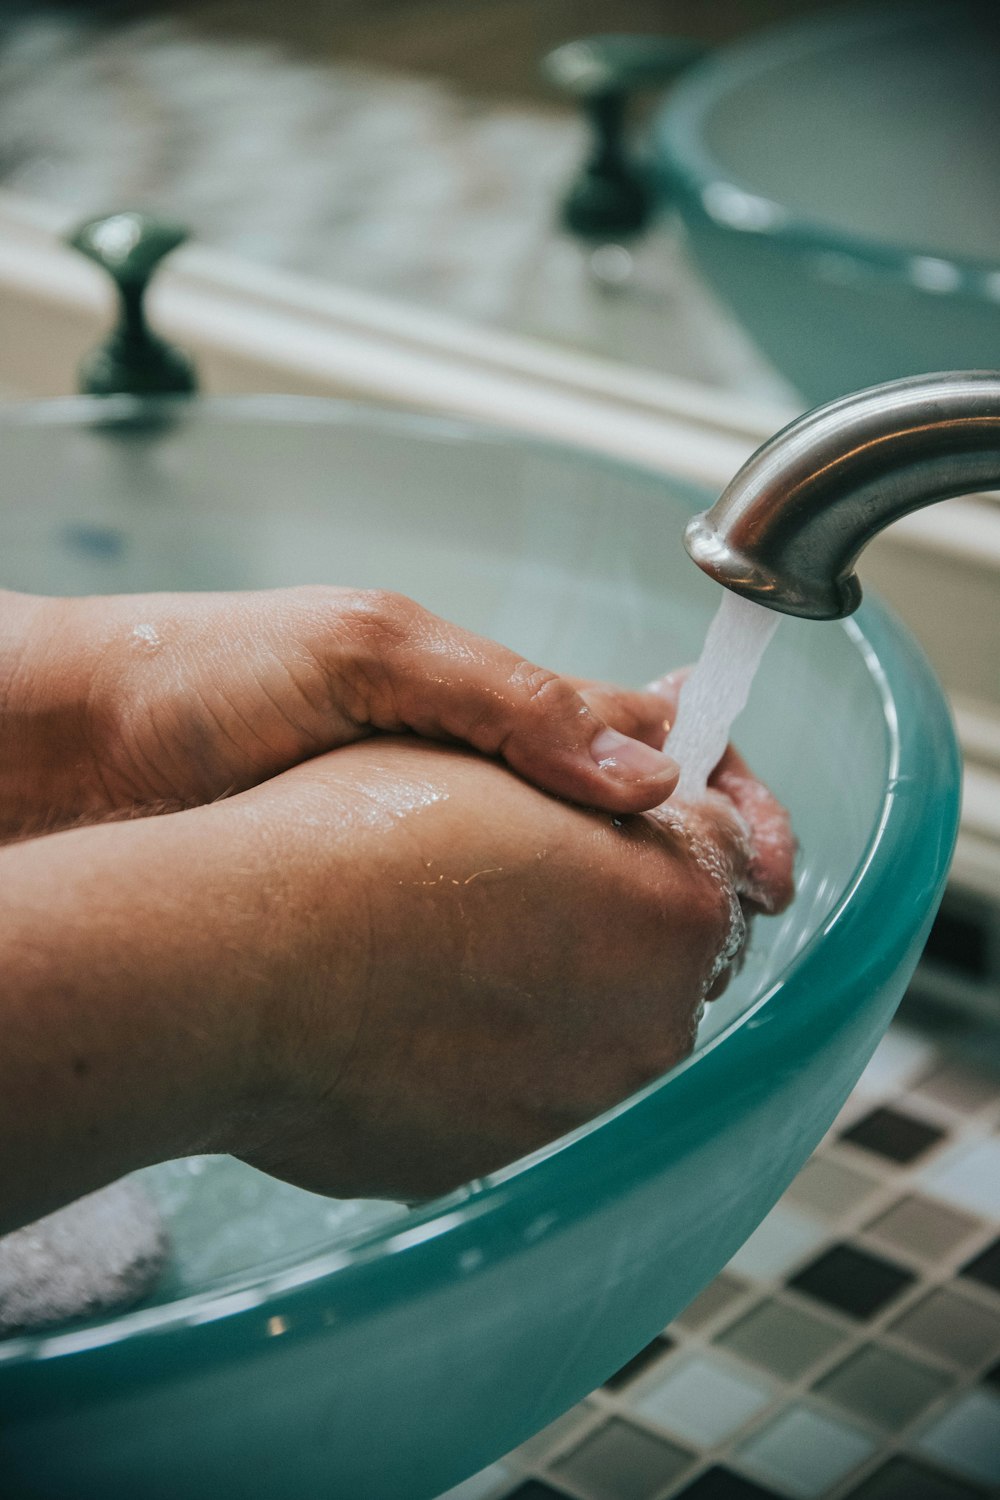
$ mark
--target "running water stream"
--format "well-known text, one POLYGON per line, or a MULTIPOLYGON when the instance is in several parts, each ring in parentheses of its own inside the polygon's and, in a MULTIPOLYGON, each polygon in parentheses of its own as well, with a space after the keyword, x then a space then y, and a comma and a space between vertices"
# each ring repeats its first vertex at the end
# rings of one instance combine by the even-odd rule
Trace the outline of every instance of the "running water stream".
POLYGON ((709 776, 723 754, 733 722, 746 705, 756 671, 781 618, 780 614, 723 588, 723 598, 710 625, 699 660, 680 692, 677 716, 664 746, 681 768, 681 778, 674 796, 679 800, 695 801, 704 793, 709 776))

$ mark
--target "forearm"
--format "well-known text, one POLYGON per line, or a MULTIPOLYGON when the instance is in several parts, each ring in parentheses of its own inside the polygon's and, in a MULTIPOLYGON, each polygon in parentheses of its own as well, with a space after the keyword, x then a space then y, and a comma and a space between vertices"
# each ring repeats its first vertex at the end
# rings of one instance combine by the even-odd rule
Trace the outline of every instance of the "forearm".
POLYGON ((288 983, 289 952, 308 951, 311 912, 280 909, 278 830, 251 810, 231 803, 184 813, 57 834, 0 850, 0 956, 4 977, 0 1008, 0 1233, 145 1164, 194 1151, 235 1149, 251 1131, 266 1068, 263 1020, 288 983))

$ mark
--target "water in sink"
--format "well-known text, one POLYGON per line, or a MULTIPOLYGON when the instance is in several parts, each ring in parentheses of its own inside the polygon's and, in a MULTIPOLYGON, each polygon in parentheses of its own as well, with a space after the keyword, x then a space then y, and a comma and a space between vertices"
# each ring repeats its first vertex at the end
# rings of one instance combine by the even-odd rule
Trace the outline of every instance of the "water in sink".
POLYGON ((169 1226, 170 1250, 167 1266, 151 1300, 164 1303, 208 1287, 221 1287, 234 1278, 265 1275, 317 1253, 345 1247, 407 1211, 398 1204, 365 1200, 342 1201, 307 1192, 271 1177, 229 1157, 201 1155, 162 1163, 136 1174, 169 1226))

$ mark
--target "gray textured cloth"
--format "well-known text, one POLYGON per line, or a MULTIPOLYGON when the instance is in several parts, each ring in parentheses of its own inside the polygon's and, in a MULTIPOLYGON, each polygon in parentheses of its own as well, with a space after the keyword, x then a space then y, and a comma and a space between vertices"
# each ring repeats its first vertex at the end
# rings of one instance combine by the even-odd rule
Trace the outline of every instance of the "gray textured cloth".
POLYGON ((52 1325, 74 1317, 89 1316, 134 1303, 155 1284, 166 1258, 168 1242, 162 1219, 146 1193, 136 1183, 121 1181, 85 1197, 36 1222, 0 1238, 0 1336, 52 1325))

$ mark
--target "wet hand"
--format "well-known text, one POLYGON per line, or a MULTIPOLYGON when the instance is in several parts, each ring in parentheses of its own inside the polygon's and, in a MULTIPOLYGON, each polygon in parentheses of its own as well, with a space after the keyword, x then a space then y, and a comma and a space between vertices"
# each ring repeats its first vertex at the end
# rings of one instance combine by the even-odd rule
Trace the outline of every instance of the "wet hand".
POLYGON ((590 1119, 672 1066, 691 1050, 703 1001, 718 990, 744 939, 743 909, 777 910, 791 894, 792 841, 775 838, 763 854, 753 846, 754 830, 768 828, 774 800, 734 761, 719 788, 695 808, 662 807, 635 817, 614 818, 549 798, 486 760, 401 738, 372 741, 316 760, 234 800, 231 810, 271 825, 284 862, 279 890, 294 891, 293 909, 313 911, 307 928, 321 945, 324 908, 343 883, 337 865, 350 849, 355 979, 333 996, 316 949, 265 1014, 259 1137, 230 1143, 229 1149, 271 1172, 314 1189, 339 1194, 419 1198, 444 1191, 528 1152, 590 1119))
POLYGON ((570 681, 433 615, 405 597, 385 592, 311 587, 250 593, 137 595, 73 600, 33 600, 31 659, 21 674, 30 684, 35 743, 23 746, 21 759, 36 766, 34 795, 19 800, 47 825, 197 805, 253 786, 308 758, 380 732, 410 732, 437 740, 462 742, 499 759, 528 780, 560 796, 620 813, 653 807, 673 790, 678 771, 662 753, 663 704, 655 695, 570 681))
POLYGON ((5 960, 0 1073, 0 1233, 152 1161, 203 1151, 230 1151, 291 1180, 338 1195, 427 1196, 507 1162, 591 1118, 682 1058, 692 1046, 701 1002, 717 991, 738 955, 745 911, 777 910, 790 892, 792 843, 772 798, 732 759, 701 802, 615 817, 547 796, 488 758, 404 736, 380 735, 322 755, 228 799, 167 815, 85 827, 0 848, 0 952, 5 960))

